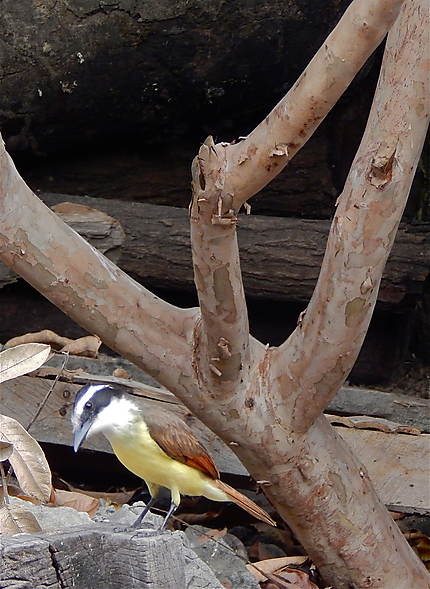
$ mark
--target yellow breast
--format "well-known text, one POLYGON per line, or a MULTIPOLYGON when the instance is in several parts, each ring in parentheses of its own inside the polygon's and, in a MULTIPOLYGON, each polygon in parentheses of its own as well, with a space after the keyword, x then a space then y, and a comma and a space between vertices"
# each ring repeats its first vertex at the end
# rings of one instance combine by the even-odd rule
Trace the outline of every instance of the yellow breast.
POLYGON ((133 424, 125 431, 110 434, 108 438, 115 454, 123 465, 132 472, 146 481, 155 484, 179 491, 180 494, 195 495, 204 495, 209 477, 200 471, 170 458, 149 435, 148 429, 144 423, 140 422, 137 424, 133 424))

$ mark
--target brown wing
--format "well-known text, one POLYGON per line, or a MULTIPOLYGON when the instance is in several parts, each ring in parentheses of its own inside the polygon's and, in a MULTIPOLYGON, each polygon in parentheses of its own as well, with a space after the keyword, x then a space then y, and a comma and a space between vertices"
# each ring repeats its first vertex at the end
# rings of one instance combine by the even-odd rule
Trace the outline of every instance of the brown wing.
POLYGON ((144 412, 144 418, 151 436, 168 456, 203 472, 214 479, 219 479, 219 473, 211 457, 207 451, 194 435, 188 425, 179 417, 170 411, 166 410, 162 411, 158 409, 150 407, 144 412))

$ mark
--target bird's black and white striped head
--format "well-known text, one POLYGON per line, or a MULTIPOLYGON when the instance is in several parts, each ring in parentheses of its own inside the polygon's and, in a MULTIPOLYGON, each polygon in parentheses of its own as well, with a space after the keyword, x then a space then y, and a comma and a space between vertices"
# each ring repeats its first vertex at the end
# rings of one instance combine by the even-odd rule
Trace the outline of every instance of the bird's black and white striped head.
POLYGON ((107 434, 116 430, 120 430, 127 427, 133 419, 136 411, 136 406, 128 397, 126 389, 117 385, 98 384, 92 383, 81 388, 76 395, 72 415, 72 421, 74 436, 74 447, 75 453, 87 437, 100 432, 107 434))

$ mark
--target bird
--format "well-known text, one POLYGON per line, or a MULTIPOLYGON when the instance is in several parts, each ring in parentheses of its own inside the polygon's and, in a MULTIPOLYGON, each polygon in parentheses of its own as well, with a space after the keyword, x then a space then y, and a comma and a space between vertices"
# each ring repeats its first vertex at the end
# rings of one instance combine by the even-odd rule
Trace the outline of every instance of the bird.
POLYGON ((277 525, 266 511, 244 495, 220 480, 218 470, 209 453, 195 436, 187 424, 176 414, 169 410, 152 407, 145 408, 137 405, 125 386, 114 384, 92 383, 84 386, 77 392, 72 410, 73 442, 74 452, 78 450, 87 437, 97 433, 103 433, 108 440, 115 455, 126 468, 146 482, 151 498, 131 527, 140 528, 143 519, 156 501, 161 486, 170 490, 171 500, 170 507, 159 529, 163 531, 170 517, 177 509, 181 500, 181 495, 202 496, 215 501, 232 501, 258 519, 273 526, 277 525))

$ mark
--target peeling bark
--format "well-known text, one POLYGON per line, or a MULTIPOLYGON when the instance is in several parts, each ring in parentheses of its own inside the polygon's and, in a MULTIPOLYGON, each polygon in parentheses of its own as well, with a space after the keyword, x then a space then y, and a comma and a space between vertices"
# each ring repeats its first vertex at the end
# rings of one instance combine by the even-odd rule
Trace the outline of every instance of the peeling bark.
POLYGON ((191 211, 194 264, 201 311, 176 309, 137 285, 83 241, 35 197, 23 183, 5 152, 0 155, 0 258, 89 331, 99 334, 103 341, 151 373, 233 448, 256 480, 270 481, 265 492, 293 529, 329 584, 339 589, 371 588, 428 589, 429 576, 372 489, 366 470, 320 413, 346 376, 359 349, 372 312, 382 271, 407 197, 428 120, 425 83, 427 74, 422 66, 428 22, 425 0, 406 0, 400 17, 389 36, 385 60, 369 124, 338 207, 316 291, 294 334, 279 348, 269 349, 249 335, 235 230, 237 207, 278 171, 304 142, 392 23, 401 2, 355 0, 331 36, 288 96, 288 120, 277 107, 250 139, 236 146, 215 145, 209 137, 193 163, 193 196, 191 211))
POLYGON ((236 230, 237 217, 231 207, 224 211, 225 205, 223 186, 225 175, 225 148, 221 145, 215 146, 210 136, 203 145, 193 164, 193 198, 190 208, 191 236, 195 282, 199 298, 202 321, 198 348, 199 358, 194 360, 200 365, 196 373, 201 380, 200 385, 210 389, 217 389, 220 395, 234 394, 243 382, 247 380, 250 362, 249 349, 249 331, 247 310, 240 267, 236 230))
POLYGON ((422 18, 428 22, 428 7, 418 2, 409 2, 403 14, 389 35, 377 89, 365 132, 339 201, 331 228, 318 282, 301 324, 279 350, 277 360, 279 374, 283 374, 285 365, 289 365, 289 388, 296 399, 294 406, 294 428, 304 431, 332 399, 352 368, 363 343, 377 298, 382 274, 396 235, 425 139, 428 122, 428 74, 425 70, 422 57, 426 52, 428 36, 422 18))
MULTIPOLYGON (((426 46, 425 1, 408 1, 389 36, 382 71, 367 130, 352 167, 333 222, 319 279, 308 308, 300 317, 294 334, 279 348, 267 350, 251 339, 251 381, 228 392, 218 384, 223 393, 216 396, 217 406, 205 407, 204 421, 230 443, 256 480, 270 480, 266 493, 292 527, 327 580, 335 588, 361 587, 427 588, 430 577, 408 547, 374 491, 363 466, 320 415, 338 390, 355 362, 371 318, 381 277, 406 201, 425 136, 428 118, 424 103, 426 74, 421 61, 426 46), (375 552, 381 560, 375 565, 375 552), (269 451, 261 457, 261 448, 269 451), (399 566, 404 574, 399 578, 399 566)), ((211 145, 212 153, 223 152, 221 157, 194 167, 192 211, 202 202, 207 209, 205 218, 198 218, 200 234, 192 233, 194 264, 202 268, 212 258, 211 225, 215 215, 224 231, 225 245, 231 255, 232 228, 230 222, 241 205, 280 171, 307 139, 375 45, 393 22, 402 3, 380 3, 367 15, 368 3, 355 2, 292 90, 249 137, 237 145, 211 145), (358 40, 351 54, 348 37, 358 40), (217 184, 205 181, 217 174, 217 184)), ((213 276, 208 276, 204 286, 197 282, 201 308, 214 300, 209 287, 213 276)), ((220 331, 225 320, 214 312, 212 320, 220 331)), ((200 381, 204 385, 205 366, 199 363, 200 381)), ((242 289, 241 278, 235 286, 242 289)), ((214 373, 213 382, 222 375, 214 373)), ((203 327, 212 325, 209 318, 203 327)))
POLYGON ((187 340, 192 332, 195 311, 179 309, 161 300, 129 277, 109 260, 84 240, 36 197, 19 176, 12 161, 2 145, 0 156, 0 257, 5 264, 22 276, 49 300, 91 333, 101 333, 104 342, 113 349, 121 350, 122 355, 139 364, 144 364, 153 376, 168 387, 182 379, 191 379, 191 369, 189 365, 189 344, 187 340))
POLYGON ((403 0, 383 0, 372 4, 367 0, 355 0, 346 11, 341 19, 292 88, 265 119, 240 143, 229 146, 229 173, 225 181, 225 191, 232 196, 235 209, 239 209, 241 205, 260 190, 278 174, 310 137, 349 85, 359 69, 382 40, 396 18, 403 0))

